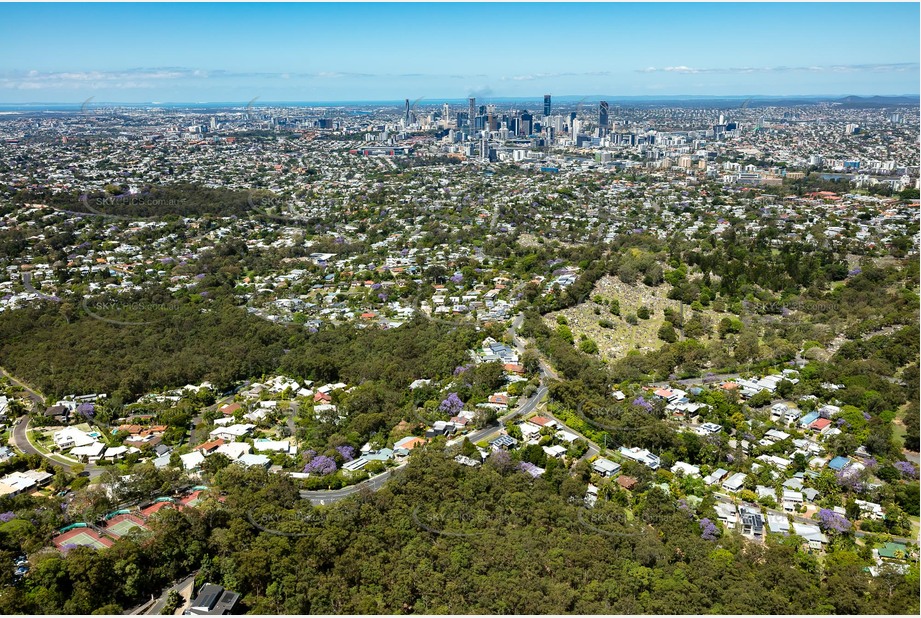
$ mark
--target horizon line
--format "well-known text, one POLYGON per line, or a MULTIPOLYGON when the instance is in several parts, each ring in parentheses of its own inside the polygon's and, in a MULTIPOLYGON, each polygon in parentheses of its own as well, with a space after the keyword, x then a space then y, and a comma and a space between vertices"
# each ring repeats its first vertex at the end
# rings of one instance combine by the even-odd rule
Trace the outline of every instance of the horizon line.
MULTIPOLYGON (((88 104, 93 107, 108 105, 226 105, 260 107, 275 105, 288 105, 354 103, 403 103, 407 98, 357 99, 295 100, 296 99, 256 101, 251 100, 171 101, 91 101, 91 97, 84 101, 52 101, 0 102, 1 107, 30 106, 84 106, 88 104)), ((587 95, 557 95, 553 97, 558 100, 578 99, 628 100, 729 99, 787 99, 791 98, 804 99, 834 99, 854 97, 863 99, 880 98, 918 98, 921 105, 921 93, 877 94, 754 94, 749 95, 731 94, 722 95, 716 94, 612 95, 599 94, 587 95)), ((533 100, 540 101, 544 95, 514 96, 491 95, 473 97, 484 101, 495 100, 533 100)), ((466 101, 470 96, 462 97, 422 97, 416 103, 430 104, 435 102, 466 101)))

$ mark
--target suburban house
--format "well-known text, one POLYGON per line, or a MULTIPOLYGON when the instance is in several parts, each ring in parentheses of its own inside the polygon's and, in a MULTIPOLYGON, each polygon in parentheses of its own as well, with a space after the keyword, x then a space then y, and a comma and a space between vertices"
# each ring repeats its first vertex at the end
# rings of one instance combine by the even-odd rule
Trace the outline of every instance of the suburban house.
POLYGON ((492 440, 491 445, 492 450, 496 451, 501 450, 508 450, 515 447, 519 442, 507 434, 502 434, 492 440))
POLYGON ((719 468, 703 479, 707 485, 713 485, 721 482, 725 478, 729 471, 719 468))
POLYGON ((553 428, 557 426, 557 424, 555 420, 543 416, 534 416, 527 420, 530 422, 541 427, 548 427, 553 428))
POLYGON ((414 448, 425 444, 427 441, 423 438, 413 436, 409 436, 397 441, 394 445, 394 452, 401 448, 407 451, 411 451, 414 448))
POLYGON ((742 526, 742 531, 743 535, 756 539, 761 539, 764 535, 764 525, 761 513, 756 507, 739 506, 739 515, 742 526))
POLYGON ((205 455, 200 451, 195 451, 180 456, 184 469, 189 471, 197 469, 205 460, 205 455))
POLYGON ((231 442, 227 443, 224 443, 217 447, 214 454, 222 454, 234 461, 239 459, 244 455, 251 453, 252 449, 248 443, 242 442, 231 442))
POLYGON ((841 470, 846 467, 850 460, 846 457, 842 456, 838 456, 829 461, 828 467, 836 472, 841 470))
POLYGON ((616 463, 604 458, 597 458, 592 464, 591 469, 605 477, 610 477, 618 473, 621 467, 620 464, 616 463))
POLYGON ((232 442, 245 437, 249 435, 256 426, 252 424, 237 424, 226 427, 220 427, 213 430, 208 435, 213 439, 218 438, 223 439, 228 442, 232 442))
POLYGON ((703 424, 697 428, 697 433, 704 436, 708 435, 719 434, 722 430, 722 426, 718 424, 708 422, 703 424))
POLYGON ((226 405, 220 408, 220 412, 226 416, 232 416, 238 411, 242 409, 241 404, 235 402, 226 405))
POLYGON ((742 490, 747 474, 740 472, 734 474, 724 481, 722 484, 723 489, 732 492, 737 492, 742 490))
POLYGON ((782 501, 784 510, 790 512, 794 511, 796 507, 802 505, 804 501, 802 492, 786 489, 783 492, 782 501))
POLYGON ((86 446, 96 441, 85 432, 75 427, 67 427, 54 433, 52 438, 58 448, 62 450, 74 447, 86 446))
POLYGON ((767 515, 767 524, 770 532, 786 535, 790 529, 790 525, 787 517, 783 515, 769 512, 767 515))
POLYGON ((723 502, 716 502, 714 505, 714 510, 716 511, 718 519, 729 527, 735 528, 737 521, 737 513, 735 508, 732 504, 728 504, 723 502))
POLYGON ((541 429, 541 427, 528 421, 524 421, 524 422, 517 424, 525 440, 530 440, 539 437, 541 429))
POLYGON ((255 454, 247 453, 242 455, 233 462, 247 467, 262 467, 268 469, 271 464, 271 461, 268 456, 260 454, 255 454))
POLYGON ((222 446, 226 441, 222 438, 217 438, 204 443, 203 443, 193 448, 194 451, 200 451, 205 454, 210 454, 217 451, 218 448, 222 446))
POLYGON ((29 470, 24 472, 14 472, 5 476, 0 479, 0 497, 7 496, 14 497, 21 494, 33 491, 38 488, 48 484, 53 478, 53 474, 36 470, 29 470))
POLYGON ((628 458, 643 464, 653 470, 658 469, 660 462, 659 457, 644 449, 641 449, 637 447, 629 448, 621 446, 619 450, 621 455, 628 458))
POLYGON ((542 448, 546 454, 550 457, 557 458, 563 457, 567 453, 567 449, 560 445, 555 445, 551 446, 543 446, 542 448))
POLYGON ((681 472, 684 476, 693 477, 700 477, 700 467, 681 461, 677 461, 672 467, 670 471, 674 474, 681 472))
POLYGON ((184 612, 184 615, 229 615, 233 613, 239 599, 239 594, 226 589, 219 585, 207 583, 199 590, 198 596, 192 601, 189 609, 184 612))
POLYGON ((818 525, 805 523, 793 522, 794 534, 803 538, 811 549, 821 550, 828 541, 827 537, 822 533, 818 525))
POLYGON ((93 442, 87 445, 75 447, 69 452, 70 456, 81 460, 85 457, 90 462, 94 462, 101 458, 106 449, 106 444, 99 442, 93 442))

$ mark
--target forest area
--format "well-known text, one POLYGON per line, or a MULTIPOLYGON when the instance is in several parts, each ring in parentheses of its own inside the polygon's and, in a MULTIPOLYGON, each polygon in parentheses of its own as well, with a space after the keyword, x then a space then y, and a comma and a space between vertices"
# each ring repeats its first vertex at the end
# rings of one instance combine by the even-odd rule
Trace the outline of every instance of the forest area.
MULTIPOLYGON (((665 494, 646 478, 632 492, 615 488, 606 503, 589 512, 579 505, 588 481, 588 465, 577 467, 574 477, 560 467, 535 480, 522 472, 507 455, 495 454, 479 469, 455 464, 438 442, 413 452, 410 464, 378 493, 364 493, 333 506, 315 508, 299 498, 297 488, 288 477, 230 466, 215 475, 213 495, 194 509, 160 511, 149 537, 131 533, 104 552, 77 547, 64 556, 52 552, 41 556, 24 588, 10 588, 0 599, 0 610, 33 613, 116 613, 158 592, 161 586, 198 568, 197 582, 217 582, 243 594, 244 610, 256 613, 607 613, 865 614, 918 612, 918 568, 914 564, 906 575, 887 572, 873 579, 864 570, 868 552, 854 544, 852 534, 837 534, 827 555, 820 559, 800 548, 796 536, 755 545, 712 527, 712 505, 705 502, 692 506, 665 494)), ((0 525, 0 540, 8 552, 11 531, 0 525)))

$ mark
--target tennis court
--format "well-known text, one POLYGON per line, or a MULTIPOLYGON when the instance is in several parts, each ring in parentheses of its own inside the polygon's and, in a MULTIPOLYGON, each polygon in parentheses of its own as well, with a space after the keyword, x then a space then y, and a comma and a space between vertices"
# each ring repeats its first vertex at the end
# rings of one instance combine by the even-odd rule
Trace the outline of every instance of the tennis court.
POLYGON ((110 521, 106 527, 106 531, 114 536, 119 537, 123 536, 133 529, 148 530, 145 526, 129 517, 125 517, 124 519, 119 519, 116 521, 110 521))
POLYGON ((100 536, 91 529, 85 528, 78 528, 69 531, 58 536, 54 540, 54 544, 59 548, 63 548, 68 545, 77 545, 91 547, 95 549, 101 549, 109 547, 113 544, 111 540, 100 536))

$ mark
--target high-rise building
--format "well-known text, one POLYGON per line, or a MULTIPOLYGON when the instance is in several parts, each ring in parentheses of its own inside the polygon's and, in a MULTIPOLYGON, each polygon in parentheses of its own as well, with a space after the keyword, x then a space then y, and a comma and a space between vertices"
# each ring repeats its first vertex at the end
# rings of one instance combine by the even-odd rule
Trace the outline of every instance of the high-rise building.
POLYGON ((520 117, 520 123, 519 128, 520 130, 520 134, 525 136, 530 135, 533 131, 533 118, 531 114, 525 110, 520 117))
POLYGON ((604 135, 608 126, 609 106, 608 101, 600 101, 599 106, 599 119, 598 121, 600 130, 602 135, 604 135))
POLYGON ((475 97, 470 97, 468 100, 468 118, 471 126, 473 126, 474 118, 475 120, 477 110, 476 105, 476 101, 475 97))
POLYGON ((406 125, 410 124, 410 102, 408 98, 405 101, 404 118, 404 122, 406 125))
POLYGON ((450 120, 450 109, 448 104, 444 102, 443 107, 442 117, 443 127, 448 128, 450 120))
POLYGON ((551 95, 547 93, 544 97, 544 106, 543 115, 546 117, 550 116, 551 112, 551 95))

